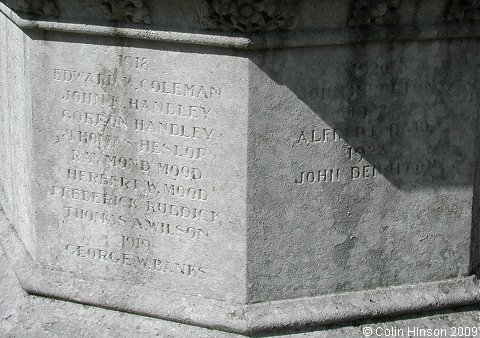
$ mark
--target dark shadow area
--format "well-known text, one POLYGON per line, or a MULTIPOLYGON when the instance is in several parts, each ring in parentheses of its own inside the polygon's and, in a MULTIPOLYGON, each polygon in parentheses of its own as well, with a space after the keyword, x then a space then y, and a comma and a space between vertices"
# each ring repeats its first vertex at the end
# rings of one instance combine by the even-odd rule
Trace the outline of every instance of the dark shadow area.
POLYGON ((470 249, 476 246, 472 239, 472 214, 477 208, 473 201, 479 115, 479 40, 457 39, 413 42, 390 42, 251 52, 251 86, 249 124, 248 279, 253 284, 248 295, 251 302, 326 294, 454 278, 471 274, 471 261, 477 261, 470 249))
MULTIPOLYGON (((109 27, 117 27, 141 29, 184 31, 194 28, 200 29, 198 10, 204 0, 188 0, 179 2, 174 0, 156 1, 140 1, 138 7, 132 2, 126 1, 122 2, 91 0, 75 1, 58 0, 41 2, 35 7, 15 11, 19 16, 24 19, 50 22, 93 25, 109 27)), ((19 0, 2 0, 9 8, 21 9, 25 7, 19 0)))
POLYGON ((114 35, 116 29, 133 30, 140 30, 152 32, 200 34, 205 36, 242 37, 262 38, 263 34, 246 34, 236 29, 212 27, 208 20, 208 8, 206 0, 187 0, 183 1, 165 0, 161 2, 149 0, 131 1, 94 0, 74 1, 61 0, 33 1, 29 6, 18 0, 2 0, 1 2, 14 11, 21 19, 51 24, 75 25, 66 30, 73 29, 80 33, 89 26, 94 27, 98 30, 107 29, 109 34, 114 35))
MULTIPOLYGON (((473 39, 430 42, 394 43, 310 48, 273 51, 255 54, 251 59, 267 77, 274 82, 282 96, 268 102, 279 108, 277 113, 287 115, 284 130, 292 135, 291 146, 295 149, 308 149, 312 152, 334 151, 330 170, 342 163, 348 166, 350 179, 366 179, 380 175, 401 190, 473 185, 475 155, 477 144, 479 104, 477 95, 480 89, 477 57, 478 41, 473 39), (297 121, 288 121, 288 117, 297 121), (288 111, 289 106, 295 110, 288 111)), ((315 181, 326 179, 314 172, 309 178, 305 175, 302 179, 315 181)))

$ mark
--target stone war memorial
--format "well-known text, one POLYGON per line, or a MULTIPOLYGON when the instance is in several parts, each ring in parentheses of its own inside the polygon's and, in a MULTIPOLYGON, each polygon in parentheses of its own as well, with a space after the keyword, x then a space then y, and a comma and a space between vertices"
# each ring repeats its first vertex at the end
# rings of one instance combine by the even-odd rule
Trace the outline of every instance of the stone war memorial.
POLYGON ((87 305, 236 334, 249 335, 315 327, 480 304, 479 268, 480 258, 479 220, 480 0, 184 0, 0 0, 0 244, 25 293, 87 305))

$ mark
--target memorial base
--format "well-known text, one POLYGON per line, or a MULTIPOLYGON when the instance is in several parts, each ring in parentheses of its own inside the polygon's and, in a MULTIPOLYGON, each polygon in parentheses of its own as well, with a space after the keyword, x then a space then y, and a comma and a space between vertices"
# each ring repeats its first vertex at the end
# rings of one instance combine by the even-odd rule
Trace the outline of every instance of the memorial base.
POLYGON ((192 296, 184 297, 180 295, 169 296, 161 293, 154 299, 147 299, 142 296, 146 291, 138 286, 131 286, 128 294, 108 295, 103 291, 108 284, 110 288, 114 282, 106 280, 71 279, 68 273, 45 274, 40 267, 35 265, 2 211, 0 223, 0 243, 5 254, 10 261, 19 280, 28 282, 21 287, 30 294, 74 302, 114 310, 121 309, 130 313, 218 330, 248 335, 280 331, 293 328, 298 329, 336 324, 367 319, 375 319, 441 309, 472 305, 480 303, 480 290, 478 278, 473 276, 434 282, 331 295, 236 306, 219 301, 202 299, 196 300, 192 296), (79 288, 85 291, 73 296, 67 291, 79 288))
MULTIPOLYGON (((29 300, 46 298, 93 306, 78 316, 87 325, 87 318, 108 310, 195 327, 192 331, 258 335, 369 321, 480 304, 480 215, 479 74, 480 28, 477 9, 463 1, 423 1, 414 7, 412 2, 347 0, 336 1, 194 0, 185 2, 68 0, 0 0, 0 219, 0 244, 29 300)), ((56 322, 45 313, 42 320, 47 326, 56 322)), ((389 335, 423 336, 409 331, 389 335)), ((461 337, 469 332, 447 332, 461 337)))

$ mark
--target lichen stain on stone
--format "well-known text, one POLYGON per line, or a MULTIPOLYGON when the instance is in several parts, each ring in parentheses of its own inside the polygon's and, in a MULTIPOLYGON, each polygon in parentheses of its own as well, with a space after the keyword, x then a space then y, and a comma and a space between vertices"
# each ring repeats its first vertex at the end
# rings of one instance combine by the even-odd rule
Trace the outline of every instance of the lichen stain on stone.
POLYGON ((348 263, 350 260, 351 256, 351 252, 354 248, 358 240, 358 238, 351 236, 349 236, 341 243, 335 245, 333 249, 333 258, 336 264, 344 268, 347 268, 348 263))

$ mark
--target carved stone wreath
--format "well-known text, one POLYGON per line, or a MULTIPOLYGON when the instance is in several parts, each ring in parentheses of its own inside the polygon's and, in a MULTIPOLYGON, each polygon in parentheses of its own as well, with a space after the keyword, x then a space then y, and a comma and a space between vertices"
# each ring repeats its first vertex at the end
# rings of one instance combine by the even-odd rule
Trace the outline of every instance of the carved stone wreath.
POLYGON ((151 24, 151 21, 149 9, 144 5, 142 0, 100 0, 101 5, 104 12, 105 17, 110 21, 121 22, 136 23, 151 24))
POLYGON ((290 0, 207 0, 208 6, 207 27, 213 29, 219 29, 229 31, 235 30, 242 32, 254 32, 280 30, 293 30, 296 26, 300 1, 290 0))
POLYGON ((43 16, 51 16, 58 17, 59 14, 57 6, 54 0, 7 0, 5 3, 12 9, 18 12, 43 16))
POLYGON ((401 5, 401 0, 358 0, 354 5, 353 12, 349 22, 349 26, 354 27, 375 25, 379 26, 384 25, 393 25, 398 24, 398 15, 397 11, 401 5))
POLYGON ((480 0, 453 0, 451 5, 447 14, 446 21, 480 21, 480 0))

